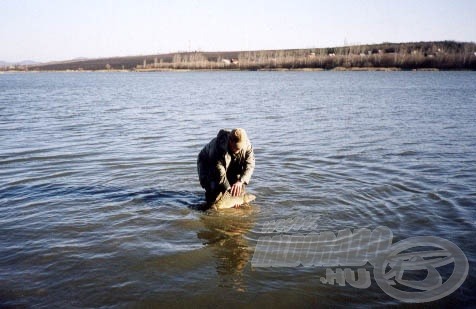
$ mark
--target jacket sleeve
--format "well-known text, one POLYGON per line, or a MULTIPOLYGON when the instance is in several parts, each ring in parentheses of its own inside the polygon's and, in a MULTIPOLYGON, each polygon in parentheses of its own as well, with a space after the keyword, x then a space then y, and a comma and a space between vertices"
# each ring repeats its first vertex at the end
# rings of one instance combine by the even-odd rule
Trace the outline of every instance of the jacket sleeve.
POLYGON ((246 184, 249 184, 252 175, 254 171, 255 165, 255 158, 253 149, 251 145, 250 145, 248 149, 246 150, 245 155, 245 169, 243 174, 241 178, 241 181, 246 184))
POLYGON ((225 161, 224 159, 220 159, 216 161, 215 170, 216 180, 221 190, 228 190, 231 186, 227 178, 226 172, 225 161))
POLYGON ((229 132, 223 129, 218 132, 217 136, 214 140, 213 147, 211 147, 211 156, 213 164, 213 174, 214 174, 213 178, 220 190, 224 191, 231 187, 227 178, 227 169, 226 162, 225 158, 227 149, 229 132))
POLYGON ((207 187, 208 179, 208 168, 207 170, 208 155, 206 151, 206 147, 204 147, 200 152, 197 159, 197 166, 199 178, 199 181, 202 188, 206 188, 207 187))

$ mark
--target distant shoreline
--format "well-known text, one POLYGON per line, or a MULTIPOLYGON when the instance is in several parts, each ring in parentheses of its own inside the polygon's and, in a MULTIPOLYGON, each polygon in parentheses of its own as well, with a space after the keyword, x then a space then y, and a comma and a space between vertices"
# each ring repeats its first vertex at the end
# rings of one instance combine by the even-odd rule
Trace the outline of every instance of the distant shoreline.
POLYGON ((90 59, 83 59, 28 65, 13 65, 0 67, 0 71, 67 71, 130 72, 197 71, 212 71, 216 70, 231 71, 355 71, 389 71, 436 70, 446 71, 459 70, 476 70, 476 44, 472 42, 437 41, 435 42, 396 43, 387 43, 336 47, 278 50, 242 51, 212 52, 193 51, 151 55, 90 59))
POLYGON ((0 71, 0 74, 24 74, 47 73, 148 73, 187 72, 416 72, 414 71, 423 72, 471 72, 475 70, 463 69, 447 69, 443 70, 436 68, 403 69, 392 67, 380 67, 376 68, 372 67, 367 68, 357 67, 352 68, 339 67, 331 69, 311 68, 298 68, 292 69, 284 68, 248 70, 230 69, 157 69, 135 70, 40 70, 36 70, 22 71, 18 70, 0 71))

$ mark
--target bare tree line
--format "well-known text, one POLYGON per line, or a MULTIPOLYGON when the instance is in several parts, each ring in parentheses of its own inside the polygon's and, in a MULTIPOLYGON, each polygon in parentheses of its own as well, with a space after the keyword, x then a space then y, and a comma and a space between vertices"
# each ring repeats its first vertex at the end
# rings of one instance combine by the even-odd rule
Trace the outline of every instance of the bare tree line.
POLYGON ((187 52, 155 55, 128 57, 108 58, 39 65, 26 67, 30 70, 129 70, 142 71, 165 70, 263 70, 296 69, 321 69, 325 70, 338 69, 369 69, 388 68, 405 70, 418 69, 463 70, 476 70, 476 44, 450 41, 440 42, 394 43, 386 43, 371 45, 360 45, 329 48, 319 48, 284 50, 272 50, 233 52, 187 52))
POLYGON ((328 48, 301 50, 245 52, 240 53, 239 60, 240 66, 249 69, 293 69, 310 68, 331 69, 342 68, 346 69, 359 68, 378 68, 417 69, 433 68, 438 69, 463 69, 476 70, 476 44, 472 43, 442 42, 429 42, 427 43, 420 43, 365 45, 334 48, 328 48))

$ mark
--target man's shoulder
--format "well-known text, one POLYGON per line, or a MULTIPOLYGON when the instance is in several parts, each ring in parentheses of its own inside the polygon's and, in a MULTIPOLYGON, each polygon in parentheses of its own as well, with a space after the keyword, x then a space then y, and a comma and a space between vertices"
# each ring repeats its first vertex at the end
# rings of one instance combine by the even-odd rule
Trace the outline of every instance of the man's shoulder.
POLYGON ((215 137, 207 144, 203 147, 203 151, 207 152, 211 156, 213 157, 222 156, 227 152, 228 147, 228 143, 229 137, 231 133, 230 131, 225 129, 221 129, 218 133, 216 137, 215 137))
POLYGON ((216 137, 216 139, 219 143, 228 142, 229 137, 231 133, 232 132, 226 129, 221 129, 218 133, 216 137))
POLYGON ((230 132, 230 131, 223 129, 218 132, 217 136, 214 140, 214 145, 217 151, 221 153, 222 152, 226 152, 226 151, 228 147, 228 143, 230 132))

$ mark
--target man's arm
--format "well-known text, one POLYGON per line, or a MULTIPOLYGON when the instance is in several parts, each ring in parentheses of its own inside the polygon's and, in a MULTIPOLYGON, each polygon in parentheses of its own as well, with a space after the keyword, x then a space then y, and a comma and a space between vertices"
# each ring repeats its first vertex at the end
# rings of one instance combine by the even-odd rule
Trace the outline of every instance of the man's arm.
POLYGON ((200 152, 197 159, 197 166, 200 184, 202 188, 206 188, 208 184, 208 172, 207 168, 208 156, 206 149, 206 147, 204 147, 200 152))
POLYGON ((221 190, 225 191, 229 189, 231 186, 228 180, 226 175, 226 171, 224 159, 222 160, 218 160, 216 161, 215 170, 216 180, 221 190))
POLYGON ((250 181, 252 175, 254 171, 255 165, 255 158, 253 149, 251 145, 250 145, 245 154, 245 170, 241 178, 242 182, 247 185, 250 181))

